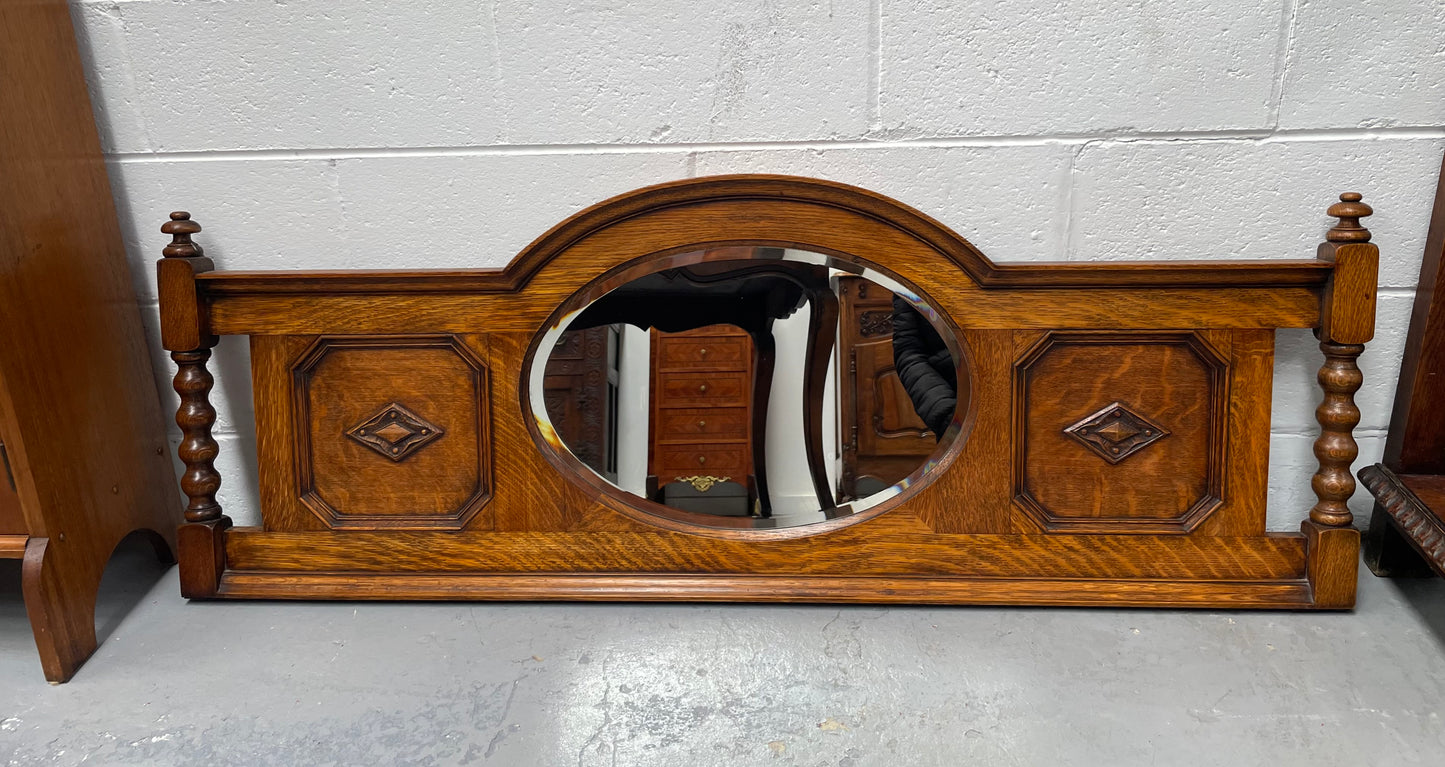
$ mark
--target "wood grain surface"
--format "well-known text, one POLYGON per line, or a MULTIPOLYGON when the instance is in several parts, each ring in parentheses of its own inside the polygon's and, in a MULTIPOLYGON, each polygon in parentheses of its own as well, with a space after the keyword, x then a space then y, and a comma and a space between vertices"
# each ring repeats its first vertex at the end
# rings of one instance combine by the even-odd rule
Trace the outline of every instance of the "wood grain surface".
MULTIPOLYGON (((165 426, 146 341, 67 3, 61 0, 0 3, 0 271, 0 432, 10 472, 22 514, 24 531, 9 525, 1 532, 26 535, 22 580, 26 606, 47 680, 66 681, 95 649, 95 600, 103 570, 118 542, 141 528, 167 559, 181 507, 167 451, 165 426)), ((5 556, 16 556, 17 537, 8 537, 5 556)))

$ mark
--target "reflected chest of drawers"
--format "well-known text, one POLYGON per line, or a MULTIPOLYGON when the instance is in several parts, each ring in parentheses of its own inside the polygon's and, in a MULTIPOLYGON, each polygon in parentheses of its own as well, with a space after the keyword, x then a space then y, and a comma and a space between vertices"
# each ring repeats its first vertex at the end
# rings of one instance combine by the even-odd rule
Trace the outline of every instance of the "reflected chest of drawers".
POLYGON ((748 334, 733 326, 715 325, 677 333, 652 332, 651 440, 649 454, 649 485, 662 494, 671 484, 686 484, 699 498, 710 500, 708 493, 727 493, 730 487, 740 485, 748 490, 737 502, 722 504, 722 508, 738 507, 747 514, 756 495, 752 425, 754 380, 753 345, 748 334))

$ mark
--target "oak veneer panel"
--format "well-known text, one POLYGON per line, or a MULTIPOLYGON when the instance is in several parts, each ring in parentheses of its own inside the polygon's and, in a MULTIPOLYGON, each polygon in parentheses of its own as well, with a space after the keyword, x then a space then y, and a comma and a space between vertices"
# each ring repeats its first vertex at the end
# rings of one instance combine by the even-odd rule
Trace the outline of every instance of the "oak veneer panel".
POLYGON ((1150 333, 1055 333, 1045 337, 1019 361, 1015 397, 1018 482, 1016 504, 1049 529, 1101 532, 1186 532, 1220 505, 1227 384, 1226 371, 1228 349, 1218 350, 1194 333, 1150 333), (1112 407, 1120 407, 1124 417, 1099 421, 1152 440, 1129 451, 1127 444, 1101 446, 1118 454, 1106 458, 1071 435, 1069 430, 1112 407))
POLYGON ((296 399, 291 368, 305 350, 316 343, 318 336, 258 336, 250 336, 250 352, 258 462, 258 476, 263 525, 265 529, 294 531, 327 529, 326 523, 301 502, 296 466, 298 459, 295 450, 296 399))
POLYGON ((280 534, 235 527, 227 537, 227 561, 237 570, 285 570, 399 572, 634 572, 878 575, 953 575, 963 577, 1136 578, 1206 580, 1304 578, 1304 538, 1294 535, 1240 539, 1170 536, 964 536, 872 532, 867 523, 831 534, 827 541, 814 538, 729 540, 658 531, 647 533, 499 533, 341 532, 322 534, 280 534))
POLYGON ((490 495, 491 442, 489 432, 489 404, 484 339, 472 338, 483 354, 479 355, 460 342, 446 337, 323 338, 303 356, 305 369, 292 368, 298 410, 292 427, 297 433, 302 486, 308 488, 303 501, 335 527, 460 528, 484 506, 490 495), (377 439, 382 451, 351 435, 378 414, 395 435, 410 431, 416 441, 413 451, 408 443, 387 445, 386 432, 377 439), (390 422, 389 413, 415 420, 415 427, 390 422))
POLYGON ((1271 403, 1275 340, 1273 330, 1232 330, 1227 345, 1223 339, 1210 336, 1215 348, 1230 349, 1230 370, 1228 415, 1224 443, 1223 504, 1202 521, 1194 532, 1200 535, 1236 536, 1255 536, 1265 534, 1266 518, 1260 511, 1267 508, 1270 437, 1271 403))
POLYGON ((1011 532, 1010 483, 1009 471, 1012 439, 1012 427, 1008 405, 1013 357, 1013 334, 1009 331, 964 330, 960 335, 972 384, 967 413, 962 413, 963 430, 928 474, 928 484, 916 495, 912 508, 921 521, 937 532, 995 534, 1011 532))
MULTIPOLYGON (((523 375, 527 351, 535 333, 535 329, 526 332, 489 333, 492 369, 498 371, 493 382, 491 407, 495 445, 500 446, 494 452, 495 487, 490 505, 494 529, 501 531, 527 530, 542 531, 562 531, 573 529, 587 513, 613 514, 602 510, 596 498, 555 469, 542 454, 528 427, 532 415, 523 411, 524 398, 520 387, 526 385, 523 375)), ((570 469, 602 482, 591 470, 576 461, 570 469)))

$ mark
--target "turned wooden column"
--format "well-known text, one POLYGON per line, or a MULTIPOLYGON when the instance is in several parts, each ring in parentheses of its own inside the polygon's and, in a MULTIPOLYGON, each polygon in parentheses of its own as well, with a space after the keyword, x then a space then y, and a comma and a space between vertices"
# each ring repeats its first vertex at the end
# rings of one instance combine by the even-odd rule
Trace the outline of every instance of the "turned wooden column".
POLYGON ((191 598, 215 596, 224 567, 223 533, 231 524, 216 498, 222 479, 213 464, 220 450, 211 432, 217 414, 208 397, 215 381, 206 366, 218 339, 208 332, 205 303, 201 300, 195 276, 213 268, 213 264, 191 237, 203 229, 187 212, 174 212, 160 230, 173 238, 163 250, 163 257, 157 266, 162 318, 162 341, 178 368, 172 384, 181 399, 175 419, 182 436, 177 453, 186 468, 180 483, 188 502, 179 536, 182 593, 191 598))
POLYGON ((1352 524, 1353 517, 1347 503, 1355 492, 1356 483, 1350 469, 1358 454, 1358 447, 1352 432, 1360 420, 1360 412, 1354 401, 1354 395, 1361 387, 1364 378, 1355 361, 1365 348, 1363 344, 1342 344, 1322 342, 1319 347, 1326 357, 1317 377, 1325 397, 1315 412, 1322 431, 1314 444, 1314 453, 1320 465, 1312 480, 1312 488, 1319 501, 1310 510, 1310 521, 1329 527, 1344 527, 1352 524))
POLYGON ((211 354, 210 348, 185 352, 172 352, 171 357, 178 369, 172 384, 181 399, 175 420, 183 434, 177 453, 187 468, 181 479, 181 488, 189 500, 185 513, 186 522, 205 522, 217 520, 224 515, 215 497, 222 480, 214 465, 220 447, 212 436, 211 429, 216 419, 216 412, 207 397, 215 381, 205 365, 211 354))
POLYGON ((1359 532, 1352 527, 1353 516, 1347 505, 1357 486, 1350 467, 1359 453, 1353 433, 1361 418, 1353 397, 1364 381, 1356 361, 1373 335, 1378 265, 1378 248, 1370 243, 1371 234, 1359 221, 1373 212, 1358 193, 1345 193, 1326 212, 1338 220, 1319 249, 1319 259, 1334 262, 1334 272, 1323 294, 1321 323, 1316 332, 1325 359, 1317 377, 1324 396, 1315 414, 1322 430, 1313 447, 1319 465, 1311 484, 1317 499, 1302 527, 1308 542, 1307 574, 1314 590, 1315 604, 1322 607, 1353 607, 1358 568, 1359 532))

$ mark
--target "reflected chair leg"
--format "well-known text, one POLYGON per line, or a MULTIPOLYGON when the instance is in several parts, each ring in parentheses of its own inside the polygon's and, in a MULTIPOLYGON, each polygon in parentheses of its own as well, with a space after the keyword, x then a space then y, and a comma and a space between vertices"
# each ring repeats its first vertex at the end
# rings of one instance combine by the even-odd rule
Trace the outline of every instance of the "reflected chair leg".
POLYGON ((751 331, 754 349, 754 366, 751 437, 752 443, 752 456, 760 516, 772 517, 772 509, 767 478, 766 427, 775 360, 775 341, 772 332, 772 320, 767 320, 761 328, 751 331))
POLYGON ((804 430, 806 457, 814 487, 821 509, 826 511, 836 506, 835 497, 828 481, 824 454, 822 430, 823 424, 823 404, 829 367, 838 327, 838 300, 830 289, 812 291, 809 302, 810 308, 809 329, 803 385, 804 430))

